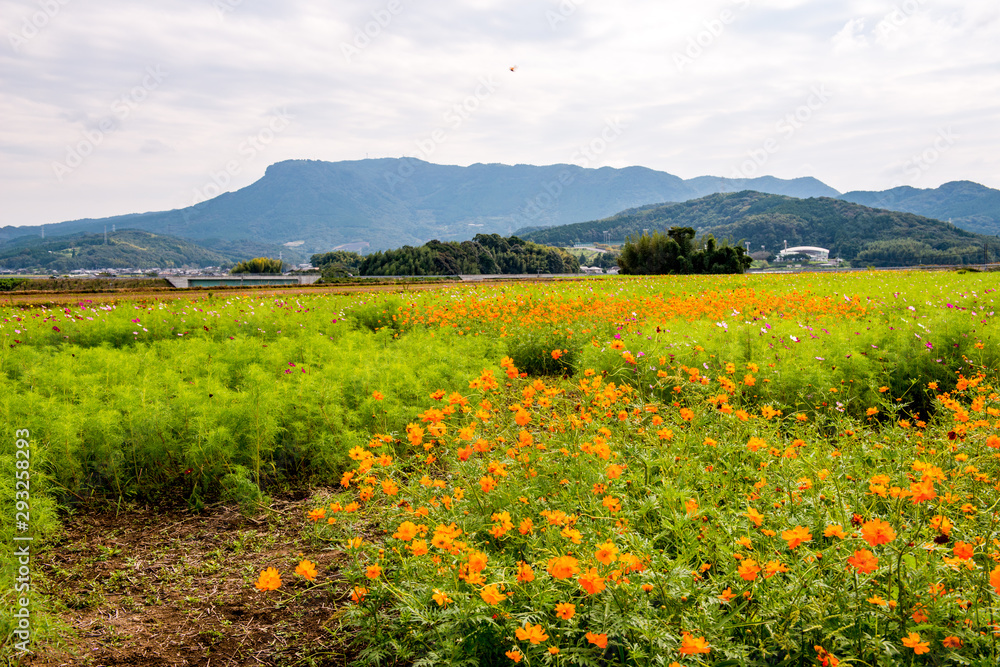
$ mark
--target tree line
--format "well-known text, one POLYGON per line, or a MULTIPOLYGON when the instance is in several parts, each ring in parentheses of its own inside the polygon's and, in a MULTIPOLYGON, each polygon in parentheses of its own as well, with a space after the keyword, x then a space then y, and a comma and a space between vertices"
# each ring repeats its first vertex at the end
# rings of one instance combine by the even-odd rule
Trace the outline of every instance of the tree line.
POLYGON ((505 238, 497 234, 478 234, 471 241, 455 242, 444 242, 433 240, 419 247, 407 246, 398 249, 382 251, 363 256, 342 251, 312 255, 311 263, 323 271, 324 277, 351 274, 373 276, 407 275, 512 274, 541 273, 575 273, 579 271, 579 260, 564 250, 535 244, 513 236, 505 238))
POLYGON ((655 231, 651 234, 644 234, 635 240, 629 239, 623 247, 618 262, 623 274, 733 274, 745 272, 753 262, 743 247, 720 244, 710 235, 703 238, 704 244, 700 249, 695 247, 695 229, 688 227, 671 227, 666 233, 655 231))

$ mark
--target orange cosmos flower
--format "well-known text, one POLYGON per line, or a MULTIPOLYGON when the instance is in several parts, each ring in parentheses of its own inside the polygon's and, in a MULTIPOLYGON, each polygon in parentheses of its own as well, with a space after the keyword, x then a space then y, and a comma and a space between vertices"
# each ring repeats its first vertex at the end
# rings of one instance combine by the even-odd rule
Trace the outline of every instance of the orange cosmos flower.
POLYGON ((790 530, 783 531, 782 538, 788 542, 789 549, 794 549, 803 542, 807 542, 812 540, 812 536, 807 528, 800 526, 798 526, 790 530))
POLYGON ((479 552, 473 552, 469 555, 468 562, 469 571, 476 573, 483 571, 486 566, 488 558, 486 554, 479 552))
POLYGON ((839 539, 845 539, 847 536, 844 531, 841 525, 837 524, 831 524, 826 527, 824 531, 824 537, 835 537, 839 539))
POLYGON ((710 648, 704 637, 695 638, 689 633, 685 632, 682 636, 682 642, 679 651, 681 654, 690 655, 710 652, 710 648))
POLYGON ((367 568, 366 572, 366 576, 371 579, 376 579, 380 577, 382 573, 382 568, 377 564, 373 564, 367 568))
POLYGON ((515 663, 519 663, 523 657, 522 653, 516 649, 505 651, 505 655, 515 663))
POLYGON ((318 573, 314 564, 308 560, 302 560, 296 568, 295 573, 305 578, 310 581, 313 581, 316 577, 318 573))
POLYGON ((680 414, 681 418, 685 421, 692 421, 694 417, 693 411, 688 408, 680 408, 680 414))
POLYGON ((740 564, 738 568, 738 573, 741 578, 748 581, 754 581, 761 569, 758 564, 754 559, 745 559, 740 564))
POLYGON ((907 637, 902 640, 903 645, 914 650, 914 654, 918 655, 929 652, 929 642, 921 642, 919 633, 914 632, 910 632, 907 637))
POLYGON ((504 600, 507 596, 500 593, 497 589, 497 585, 494 584, 483 587, 480 592, 480 596, 487 604, 494 605, 504 600))
POLYGON ((605 579, 599 576, 599 574, 596 568, 592 568, 587 572, 579 577, 579 581, 581 585, 588 594, 597 594, 604 590, 605 586, 605 579))
POLYGON ((394 538, 404 541, 410 541, 415 537, 418 531, 417 526, 413 523, 409 521, 404 521, 393 535, 394 538))
POLYGON ((765 578, 769 578, 779 573, 788 571, 788 567, 779 561, 772 560, 767 562, 764 568, 765 578))
POLYGON ((532 644, 539 644, 544 641, 546 641, 549 637, 544 631, 540 624, 532 625, 526 622, 522 628, 517 628, 515 634, 518 640, 524 641, 528 641, 532 644))
POLYGON ((953 552, 956 557, 966 561, 974 556, 974 549, 972 545, 959 541, 954 545, 953 552))
POLYGON ((879 519, 873 519, 864 523, 861 528, 862 536, 870 546, 875 546, 888 543, 895 539, 896 534, 890 524, 879 519))
POLYGON ((535 577, 533 570, 527 563, 522 561, 518 563, 518 568, 517 581, 520 583, 527 583, 533 581, 535 577))
POLYGON ((962 643, 961 639, 955 636, 946 636, 942 641, 942 645, 947 648, 951 648, 956 649, 961 647, 962 643))
POLYGON ((440 606, 445 606, 453 601, 447 594, 438 589, 433 589, 433 593, 432 597, 435 602, 440 606))
POLYGON ((409 547, 411 551, 414 556, 420 556, 425 554, 429 551, 425 540, 414 540, 409 547))
POLYGON ((914 505, 928 500, 931 500, 937 496, 932 479, 928 479, 923 481, 911 483, 910 487, 911 499, 914 505))
POLYGON ((262 591, 275 590, 279 588, 282 583, 279 573, 276 568, 270 567, 262 571, 255 585, 256 588, 262 591))
POLYGON ((492 477, 488 476, 483 476, 479 481, 482 492, 487 493, 494 489, 496 486, 496 481, 492 477))
POLYGON ((325 508, 318 508, 320 509, 315 509, 309 512, 308 516, 313 522, 317 521, 325 516, 326 512, 325 508))
POLYGON ((368 592, 368 589, 363 587, 353 587, 352 591, 351 600, 356 603, 360 603, 364 599, 368 592))
POLYGON ((555 614, 564 620, 569 620, 575 615, 575 605, 568 603, 560 603, 555 606, 555 614))
POLYGON ((753 523, 759 528, 762 524, 764 518, 754 507, 750 507, 744 515, 753 523))
POLYGON ((603 544, 598 545, 598 549, 595 555, 596 559, 601 563, 605 565, 609 565, 616 560, 619 549, 612 543, 609 541, 603 544))
POLYGON ((384 395, 380 392, 376 390, 375 392, 374 390, 372 396, 376 401, 380 401, 384 399, 384 395))
POLYGON ((589 632, 587 632, 585 636, 588 642, 595 645, 599 648, 606 648, 608 640, 607 634, 600 634, 589 632))
POLYGON ((573 576, 579 572, 578 560, 571 556, 561 556, 550 560, 547 569, 550 575, 557 579, 565 579, 573 576))
POLYGON ((997 594, 1000 595, 1000 565, 998 565, 991 571, 989 579, 990 584, 994 589, 997 594))
POLYGON ((876 570, 878 566, 878 558, 869 550, 864 549, 853 552, 855 553, 846 561, 858 571, 864 573, 870 573, 876 570))

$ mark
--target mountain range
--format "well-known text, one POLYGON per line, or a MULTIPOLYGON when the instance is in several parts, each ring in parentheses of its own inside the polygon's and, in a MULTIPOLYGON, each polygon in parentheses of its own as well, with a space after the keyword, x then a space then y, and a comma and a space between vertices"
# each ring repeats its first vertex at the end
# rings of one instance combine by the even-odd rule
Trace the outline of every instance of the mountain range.
MULTIPOLYGON (((105 228, 134 229, 188 239, 213 252, 227 256, 234 247, 289 253, 286 259, 340 248, 364 252, 422 244, 429 240, 467 240, 480 233, 508 235, 516 231, 602 219, 628 209, 667 202, 683 202, 715 194, 749 190, 798 198, 827 197, 948 220, 963 228, 992 235, 1000 232, 1000 191, 966 181, 946 184, 930 191, 902 186, 885 192, 854 192, 843 194, 813 178, 781 179, 770 177, 739 180, 703 176, 685 180, 671 174, 641 167, 591 169, 565 164, 547 166, 476 164, 467 167, 438 165, 410 158, 332 162, 293 159, 271 165, 262 178, 251 185, 184 209, 69 221, 44 225, 45 236, 103 232, 105 228)), ((42 227, 0 227, 0 248, 20 237, 41 235, 42 227)))

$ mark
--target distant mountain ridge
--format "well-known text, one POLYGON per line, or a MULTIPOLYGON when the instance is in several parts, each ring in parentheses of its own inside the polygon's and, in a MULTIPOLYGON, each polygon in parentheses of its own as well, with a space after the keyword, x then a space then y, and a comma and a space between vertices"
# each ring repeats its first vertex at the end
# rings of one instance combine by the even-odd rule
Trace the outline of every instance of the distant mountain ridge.
MULTIPOLYGON (((272 164, 260 180, 239 190, 184 209, 73 221, 45 225, 46 235, 102 231, 105 226, 139 229, 196 240, 212 248, 209 239, 246 240, 275 244, 303 241, 298 250, 306 255, 357 242, 370 251, 420 244, 432 239, 465 241, 478 233, 498 233, 505 236, 526 225, 550 226, 606 216, 642 204, 687 200, 718 191, 751 188, 797 196, 836 195, 836 191, 811 177, 787 181, 771 177, 736 181, 722 178, 704 177, 688 180, 642 167, 588 169, 566 164, 548 166, 479 164, 463 167, 431 164, 418 159, 383 159, 337 162, 294 160, 272 164)), ((0 229, 0 242, 21 236, 40 234, 40 227, 7 227, 0 229)))
POLYGON ((935 189, 920 189, 908 186, 901 186, 883 192, 853 191, 840 195, 840 199, 872 207, 907 212, 950 222, 964 229, 982 234, 993 235, 1000 234, 1000 191, 969 181, 948 182, 935 189))
POLYGON ((562 246, 603 240, 605 232, 615 241, 638 236, 646 231, 663 231, 672 227, 692 227, 701 235, 711 234, 718 240, 749 243, 751 252, 761 248, 776 254, 783 246, 819 246, 831 250, 831 256, 875 266, 904 266, 918 264, 969 264, 982 262, 989 247, 991 262, 1000 258, 1000 242, 991 244, 995 239, 960 229, 952 224, 908 213, 876 209, 833 198, 803 199, 746 191, 737 193, 717 194, 681 203, 639 207, 604 219, 522 233, 523 239, 542 244, 562 246))
MULTIPOLYGON (((1000 226, 1000 192, 969 182, 948 183, 935 191, 901 187, 885 193, 856 192, 845 195, 813 178, 779 179, 771 176, 738 180, 705 176, 685 180, 671 174, 642 167, 590 169, 568 164, 541 166, 524 165, 476 164, 465 167, 433 164, 412 158, 384 158, 337 162, 290 160, 270 165, 262 178, 251 185, 184 209, 63 222, 43 226, 47 236, 101 232, 112 225, 193 240, 216 253, 245 241, 269 248, 286 247, 304 257, 344 246, 366 252, 422 244, 430 240, 467 240, 478 234, 498 233, 506 237, 518 229, 546 227, 604 218, 628 209, 667 202, 683 202, 713 194, 751 190, 799 198, 836 197, 944 218, 985 232, 1000 226)), ((0 245, 22 236, 40 236, 41 227, 0 227, 0 245)))

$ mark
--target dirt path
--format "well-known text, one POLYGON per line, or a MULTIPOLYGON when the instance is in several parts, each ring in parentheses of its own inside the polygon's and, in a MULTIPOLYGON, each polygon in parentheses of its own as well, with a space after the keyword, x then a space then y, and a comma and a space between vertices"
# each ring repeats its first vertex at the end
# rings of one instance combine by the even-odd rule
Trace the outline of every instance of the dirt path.
POLYGON ((162 300, 183 299, 194 300, 205 297, 210 293, 216 296, 283 296, 301 294, 346 294, 362 292, 404 292, 456 288, 487 284, 491 285, 558 282, 582 280, 586 278, 573 276, 556 278, 525 278, 506 280, 471 281, 467 282, 450 281, 419 283, 333 285, 318 287, 313 286, 295 287, 261 287, 249 289, 220 288, 206 289, 164 289, 105 292, 45 292, 25 293, 9 292, 0 294, 0 305, 18 306, 27 305, 77 303, 81 301, 102 302, 125 300, 162 300))
POLYGON ((344 553, 311 537, 306 511, 314 506, 305 499, 274 500, 270 511, 253 518, 243 517, 235 508, 215 507, 201 515, 145 509, 125 511, 118 515, 85 513, 64 518, 65 535, 38 555, 46 581, 41 592, 63 608, 61 619, 74 630, 60 645, 45 645, 18 664, 34 666, 127 666, 348 665, 352 657, 339 618, 347 597, 345 585, 337 583, 344 553), (262 569, 275 565, 282 574, 283 585, 278 591, 260 592, 253 585, 262 569), (315 563, 319 574, 314 585, 291 573, 303 557, 315 563))
POLYGON ((181 299, 194 300, 206 297, 210 291, 215 296, 284 296, 302 294, 346 294, 360 292, 394 292, 419 291, 461 286, 467 283, 449 282, 451 283, 427 283, 384 285, 350 285, 322 287, 265 288, 243 289, 221 289, 205 290, 163 289, 143 291, 95 292, 42 292, 26 294, 6 293, 0 296, 0 304, 12 306, 50 304, 75 303, 82 301, 103 302, 126 300, 170 300, 181 299))

